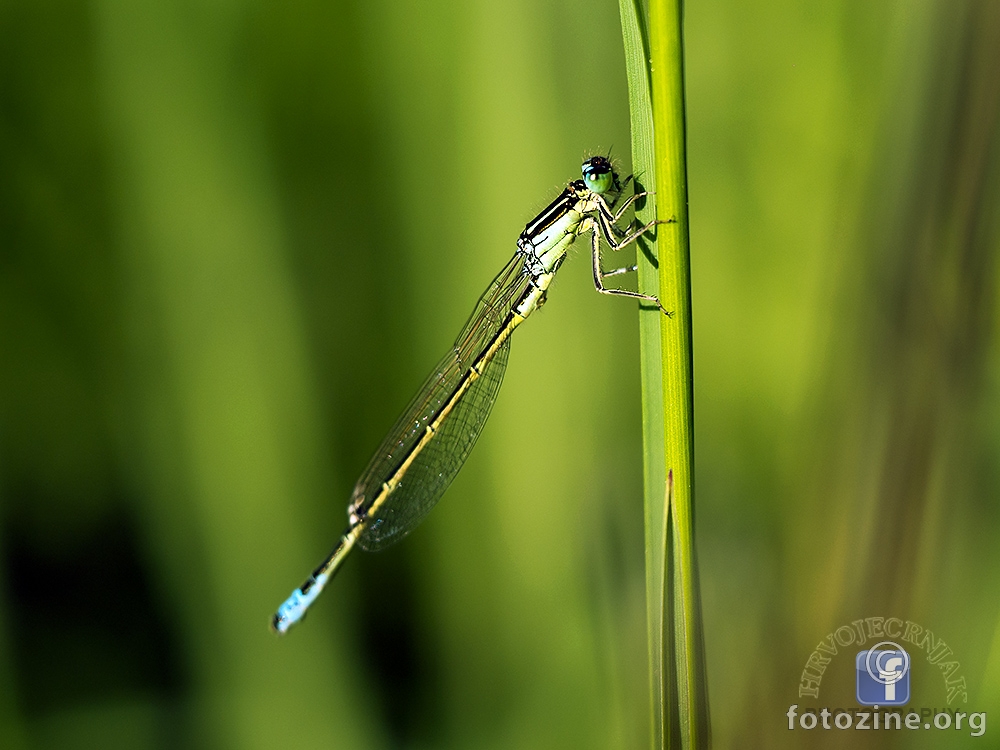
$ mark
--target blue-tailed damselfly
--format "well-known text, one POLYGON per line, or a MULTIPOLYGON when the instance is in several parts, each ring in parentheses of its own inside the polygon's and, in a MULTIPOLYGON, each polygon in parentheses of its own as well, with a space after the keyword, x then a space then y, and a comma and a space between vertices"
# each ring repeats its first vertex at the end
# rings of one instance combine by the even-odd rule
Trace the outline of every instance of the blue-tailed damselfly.
POLYGON ((599 248, 601 238, 615 251, 632 243, 658 222, 651 222, 629 233, 616 226, 628 207, 645 193, 635 193, 616 209, 623 187, 608 158, 597 156, 584 160, 581 179, 569 183, 560 196, 528 223, 519 237, 515 254, 482 295, 463 330, 387 435, 354 488, 348 509, 349 525, 332 552, 304 583, 278 609, 271 622, 274 632, 283 633, 301 619, 355 544, 369 551, 381 550, 408 534, 436 503, 462 467, 487 420, 505 373, 511 333, 545 302, 547 290, 576 238, 591 233, 593 277, 598 292, 647 300, 665 312, 657 297, 604 286, 604 278, 635 270, 635 266, 604 272, 599 248))

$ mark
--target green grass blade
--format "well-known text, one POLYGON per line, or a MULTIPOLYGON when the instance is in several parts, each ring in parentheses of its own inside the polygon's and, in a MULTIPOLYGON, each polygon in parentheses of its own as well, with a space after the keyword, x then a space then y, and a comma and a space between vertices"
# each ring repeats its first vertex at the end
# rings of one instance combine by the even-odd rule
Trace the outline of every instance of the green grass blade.
MULTIPOLYGON (((662 449, 664 437, 664 402, 660 369, 661 313, 644 310, 640 313, 640 331, 644 464, 644 502, 648 646, 650 665, 653 748, 663 747, 665 733, 664 718, 669 702, 667 692, 671 681, 664 678, 663 669, 666 654, 663 611, 665 586, 665 550, 666 509, 662 490, 666 482, 666 470, 662 449)), ((636 0, 620 0, 620 6, 629 90, 633 164, 637 191, 651 188, 655 184, 656 166, 653 149, 653 124, 644 18, 636 0)), ((657 294, 659 287, 656 241, 639 240, 638 265, 638 280, 640 292, 657 294)), ((636 212, 637 218, 644 223, 655 218, 655 204, 649 200, 640 202, 636 212)))
POLYGON ((639 287, 643 292, 656 294, 673 316, 669 319, 646 309, 640 314, 640 333, 643 400, 647 600, 653 717, 653 748, 704 748, 710 745, 707 687, 693 528, 693 370, 683 68, 682 7, 679 1, 651 0, 648 18, 637 0, 620 0, 631 113, 633 162, 641 189, 656 190, 656 197, 636 211, 640 221, 670 220, 658 228, 655 240, 642 245, 639 261, 639 287))

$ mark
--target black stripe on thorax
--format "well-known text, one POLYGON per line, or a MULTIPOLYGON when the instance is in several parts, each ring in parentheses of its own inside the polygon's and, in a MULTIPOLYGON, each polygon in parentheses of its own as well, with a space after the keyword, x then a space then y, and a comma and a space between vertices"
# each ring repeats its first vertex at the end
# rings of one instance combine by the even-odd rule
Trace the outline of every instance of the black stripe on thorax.
POLYGON ((520 236, 521 240, 532 240, 561 218, 577 203, 579 199, 575 191, 575 183, 571 183, 561 194, 532 220, 526 226, 520 236))

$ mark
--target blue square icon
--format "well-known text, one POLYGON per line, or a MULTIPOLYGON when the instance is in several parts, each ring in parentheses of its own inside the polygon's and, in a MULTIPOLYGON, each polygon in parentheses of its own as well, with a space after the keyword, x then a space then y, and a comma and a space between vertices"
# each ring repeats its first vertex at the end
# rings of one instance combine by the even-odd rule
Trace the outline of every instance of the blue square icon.
POLYGON ((910 698, 910 657, 898 644, 887 642, 877 644, 874 648, 858 652, 856 659, 857 700, 861 705, 893 706, 906 704, 910 698))

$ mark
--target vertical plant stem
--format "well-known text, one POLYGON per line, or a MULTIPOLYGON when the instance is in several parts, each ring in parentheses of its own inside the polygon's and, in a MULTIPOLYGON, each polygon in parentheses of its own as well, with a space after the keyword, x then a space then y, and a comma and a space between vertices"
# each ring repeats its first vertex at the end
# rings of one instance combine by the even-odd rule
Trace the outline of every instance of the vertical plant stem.
POLYGON ((643 245, 639 260, 639 289, 656 295, 673 314, 670 319, 646 309, 639 314, 642 357, 647 596, 653 713, 653 748, 704 748, 710 744, 703 640, 693 535, 693 373, 682 24, 682 6, 680 0, 650 0, 648 21, 638 0, 620 0, 630 99, 634 169, 638 176, 637 189, 655 190, 657 196, 636 212, 641 222, 656 218, 667 223, 659 225, 655 240, 643 245))
MULTIPOLYGON (((665 727, 663 719, 670 703, 667 692, 671 681, 666 678, 663 669, 668 652, 664 639, 665 551, 666 508, 663 491, 667 476, 662 448, 664 437, 664 403, 661 370, 661 312, 641 310, 639 315, 641 365, 644 462, 644 500, 648 650, 650 662, 652 729, 652 747, 664 748, 665 727)), ((653 125, 646 34, 643 15, 636 0, 620 0, 620 4, 629 92, 633 164, 636 192, 655 189, 656 165, 653 147, 653 125)), ((639 290, 658 295, 659 284, 656 240, 647 235, 639 240, 637 257, 639 290)), ((643 224, 655 218, 656 208, 652 200, 637 203, 636 216, 643 224)))
POLYGON ((657 236, 660 247, 659 279, 661 300, 675 313, 671 321, 661 324, 661 342, 665 427, 664 456, 672 480, 669 487, 671 533, 666 541, 670 549, 674 640, 681 739, 684 748, 705 747, 708 743, 707 695, 694 545, 693 513, 694 471, 693 370, 688 199, 687 190, 686 131, 681 0, 652 0, 649 10, 651 85, 654 128, 654 150, 657 162, 656 191, 657 215, 673 222, 661 226, 657 236))

